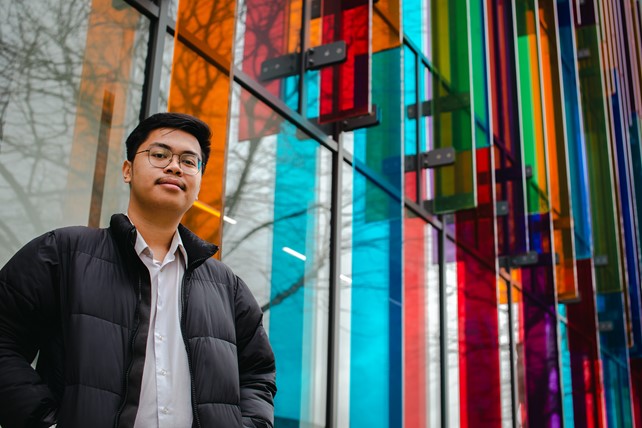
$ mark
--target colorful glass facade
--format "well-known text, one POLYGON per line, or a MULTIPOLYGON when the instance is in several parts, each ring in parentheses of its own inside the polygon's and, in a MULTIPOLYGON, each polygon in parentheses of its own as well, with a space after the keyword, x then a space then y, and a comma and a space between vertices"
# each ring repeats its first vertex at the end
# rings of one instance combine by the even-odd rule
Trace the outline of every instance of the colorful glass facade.
POLYGON ((0 63, 0 260, 2 264, 31 238, 53 228, 73 224, 105 227, 111 214, 126 209, 128 189, 120 180, 124 138, 140 119, 158 111, 181 111, 199 116, 214 129, 212 152, 199 199, 183 220, 195 233, 222 246, 219 256, 250 285, 265 314, 265 324, 277 357, 276 427, 642 427, 642 109, 642 2, 633 0, 92 0, 20 2, 2 0, 0 63))

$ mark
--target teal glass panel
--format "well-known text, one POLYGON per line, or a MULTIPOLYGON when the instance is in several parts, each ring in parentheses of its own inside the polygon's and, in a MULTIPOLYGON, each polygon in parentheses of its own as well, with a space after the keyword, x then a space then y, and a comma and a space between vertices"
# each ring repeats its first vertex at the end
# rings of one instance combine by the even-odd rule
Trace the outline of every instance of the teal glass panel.
POLYGON ((603 84, 601 43, 592 2, 580 6, 582 26, 576 26, 577 50, 584 53, 578 60, 584 131, 586 139, 589 177, 593 254, 597 262, 595 268, 595 280, 597 291, 601 293, 622 291, 623 287, 618 223, 616 210, 617 206, 615 199, 616 195, 612 165, 611 144, 607 119, 605 92, 603 84))
MULTIPOLYGON (((275 427, 325 426, 325 414, 328 332, 329 248, 331 169, 331 153, 315 141, 303 139, 292 124, 281 118, 278 135, 268 134, 259 138, 229 141, 227 153, 225 207, 222 260, 241 274, 252 290, 264 312, 264 322, 277 359, 278 393, 275 402, 275 427)), ((259 101, 233 87, 239 98, 251 99, 258 105, 259 101)), ((232 130, 244 122, 232 113, 232 130)))
POLYGON ((386 427, 401 426, 402 386, 402 320, 401 313, 402 261, 402 205, 400 200, 392 198, 358 171, 354 171, 353 188, 351 266, 352 277, 350 319, 350 372, 349 415, 351 427, 386 427))
POLYGON ((423 53, 425 53, 424 48, 427 42, 426 33, 427 24, 426 20, 428 16, 426 9, 428 2, 420 0, 405 0, 401 2, 402 4, 402 16, 404 36, 410 40, 412 44, 418 48, 423 53))
POLYGON ((400 193, 403 175, 401 170, 402 166, 401 154, 403 150, 402 145, 402 127, 403 123, 401 115, 402 90, 401 86, 402 78, 402 64, 401 47, 378 52, 372 55, 372 71, 375 78, 372 83, 372 100, 379 110, 380 123, 376 126, 354 131, 354 162, 366 169, 373 178, 384 181, 400 193))
MULTIPOLYGON (((416 54, 410 49, 405 46, 404 51, 403 91, 405 107, 403 112, 404 114, 404 128, 403 151, 405 156, 415 156, 422 151, 419 142, 423 140, 420 135, 421 128, 415 114, 414 116, 409 113, 413 108, 416 112, 416 106, 419 101, 419 97, 417 85, 418 59, 416 54)), ((417 175, 418 174, 417 167, 411 171, 404 172, 404 192, 406 197, 419 203, 421 200, 418 190, 422 187, 417 175)))
POLYGON ((427 103, 424 114, 429 114, 432 118, 432 132, 435 149, 450 147, 456 151, 455 165, 443 166, 435 170, 433 209, 436 213, 451 212, 462 209, 475 207, 477 203, 474 147, 475 149, 473 84, 472 71, 470 66, 472 54, 469 4, 468 0, 433 0, 431 4, 431 52, 428 59, 432 61, 432 98, 427 103))
POLYGON ((626 332, 626 323, 624 315, 626 309, 622 293, 605 293, 597 295, 597 307, 600 330, 599 334, 604 383, 604 392, 606 404, 606 419, 609 427, 632 427, 632 417, 629 360, 626 332))
POLYGON ((585 134, 583 130, 582 115, 580 100, 577 61, 577 52, 574 28, 574 14, 575 2, 567 0, 557 0, 558 28, 561 62, 561 80, 564 98, 564 108, 566 131, 566 139, 569 167, 571 209, 575 239, 575 257, 580 260, 592 257, 591 247, 592 244, 590 218, 586 213, 590 208, 585 134))
POLYGON ((560 343, 560 356, 561 376, 563 413, 563 425, 569 427, 575 426, 574 419, 573 384, 572 383, 571 356, 569 347, 568 332, 568 328, 566 320, 566 306, 563 304, 558 304, 560 343))

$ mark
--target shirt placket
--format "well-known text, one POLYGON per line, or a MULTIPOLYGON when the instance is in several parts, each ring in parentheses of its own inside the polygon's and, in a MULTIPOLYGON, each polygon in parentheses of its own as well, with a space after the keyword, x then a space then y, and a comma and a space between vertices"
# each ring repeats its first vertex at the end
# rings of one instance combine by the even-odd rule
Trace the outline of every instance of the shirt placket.
MULTIPOLYGON (((156 372, 156 377, 157 389, 160 391, 170 391, 171 387, 169 367, 170 363, 168 353, 167 334, 166 329, 167 325, 166 321, 168 310, 166 306, 168 303, 166 292, 168 291, 157 285, 157 293, 156 318, 154 340, 155 340, 156 372)), ((163 427, 163 422, 170 417, 172 410, 171 404, 169 401, 171 394, 158 394, 158 415, 159 425, 163 427)), ((165 259, 159 267, 158 274, 158 285, 167 283, 165 276, 167 274, 167 266, 173 259, 173 257, 165 259)))

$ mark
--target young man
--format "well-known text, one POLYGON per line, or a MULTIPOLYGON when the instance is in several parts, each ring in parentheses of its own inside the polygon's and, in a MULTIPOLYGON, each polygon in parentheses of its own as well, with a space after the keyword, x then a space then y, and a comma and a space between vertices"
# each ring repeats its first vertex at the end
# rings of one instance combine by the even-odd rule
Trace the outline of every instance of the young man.
POLYGON ((5 428, 20 427, 117 427, 271 427, 273 423, 273 398, 276 392, 274 356, 262 324, 262 313, 247 286, 227 267, 212 257, 219 248, 200 239, 178 223, 197 197, 210 150, 210 130, 204 122, 185 114, 159 113, 141 122, 127 139, 127 159, 122 166, 123 180, 131 186, 127 215, 115 214, 106 230, 75 227, 57 229, 33 240, 20 250, 0 272, 0 425, 5 428), (30 365, 40 351, 36 370, 30 365))

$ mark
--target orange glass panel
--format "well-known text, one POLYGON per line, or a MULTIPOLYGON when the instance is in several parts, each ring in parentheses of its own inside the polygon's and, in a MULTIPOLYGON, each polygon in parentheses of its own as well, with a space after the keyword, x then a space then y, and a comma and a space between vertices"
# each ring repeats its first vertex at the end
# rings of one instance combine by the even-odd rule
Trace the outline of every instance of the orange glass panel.
POLYGON ((400 33, 401 20, 400 8, 400 4, 399 0, 379 0, 373 4, 372 52, 375 53, 384 50, 400 46, 401 42, 400 33))
POLYGON ((543 104, 544 102, 545 130, 547 147, 549 174, 549 199, 554 229, 554 250, 557 257, 556 272, 557 293, 560 300, 572 300, 578 297, 575 263, 574 238, 571 219, 569 186, 568 163, 565 140, 564 117, 564 106, 562 96, 557 34, 557 27, 555 21, 555 7, 553 2, 539 2, 539 13, 543 104))
POLYGON ((228 116, 228 100, 230 91, 230 80, 228 74, 221 70, 229 70, 231 54, 235 1, 208 2, 204 1, 190 2, 182 1, 179 6, 176 36, 168 107, 169 111, 188 113, 198 117, 209 125, 213 131, 210 156, 202 182, 198 203, 185 216, 183 223, 202 238, 215 243, 221 243, 221 212, 223 212, 224 159, 228 116), (194 44, 198 42, 199 55, 183 41, 194 44), (231 30, 225 33, 226 28, 231 30))
MULTIPOLYGON (((81 79, 79 87, 77 110, 69 168, 69 173, 66 191, 65 217, 68 224, 88 224, 95 227, 100 224, 100 214, 102 206, 102 192, 105 187, 114 188, 121 183, 106 183, 107 153, 121 153, 124 136, 124 123, 127 105, 135 35, 140 16, 127 9, 119 10, 113 7, 111 0, 94 0, 91 6, 81 79), (93 188, 89 218, 84 217, 85 210, 78 210, 78 206, 86 203, 87 183, 84 178, 93 175, 93 188)), ((114 157, 108 161, 121 163, 123 159, 114 157)), ((111 181, 118 180, 121 177, 112 176, 111 181)))

